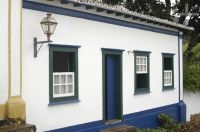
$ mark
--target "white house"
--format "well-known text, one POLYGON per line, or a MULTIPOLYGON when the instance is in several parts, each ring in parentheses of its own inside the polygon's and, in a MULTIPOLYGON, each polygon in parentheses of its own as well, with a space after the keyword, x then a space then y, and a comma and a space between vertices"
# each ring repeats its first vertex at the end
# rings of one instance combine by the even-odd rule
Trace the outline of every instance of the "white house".
POLYGON ((104 5, 99 3, 64 0, 22 0, 23 7, 20 14, 19 6, 11 11, 16 16, 9 17, 14 19, 10 24, 18 23, 11 28, 17 32, 10 32, 13 39, 9 48, 9 21, 7 19, 7 12, 9 12, 9 1, 15 0, 4 0, 0 7, 4 22, 0 25, 1 29, 2 42, 0 46, 0 83, 1 92, 0 109, 0 115, 6 114, 4 105, 9 98, 18 95, 23 99, 26 105, 26 122, 36 125, 38 131, 84 131, 90 132, 98 131, 102 129, 122 124, 131 125, 144 128, 157 126, 157 116, 161 113, 167 113, 178 121, 183 122, 186 120, 186 106, 183 100, 182 43, 182 30, 193 30, 193 28, 164 20, 129 11, 121 7, 104 5), (34 37, 39 41, 46 41, 46 36, 41 29, 40 22, 48 12, 52 14, 52 16, 58 23, 54 33, 50 38, 53 42, 43 44, 38 53, 34 58, 34 37))

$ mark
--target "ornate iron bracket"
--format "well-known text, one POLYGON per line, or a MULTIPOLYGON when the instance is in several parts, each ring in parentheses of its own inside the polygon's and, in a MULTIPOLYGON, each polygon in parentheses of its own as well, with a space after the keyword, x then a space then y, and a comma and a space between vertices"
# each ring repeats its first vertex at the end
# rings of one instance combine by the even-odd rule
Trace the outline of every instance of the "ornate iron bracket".
POLYGON ((37 55, 44 43, 49 43, 53 41, 48 40, 50 41, 38 41, 37 43, 37 38, 35 36, 34 41, 34 57, 37 57, 37 55), (37 45, 40 44, 40 47, 38 49, 37 45))

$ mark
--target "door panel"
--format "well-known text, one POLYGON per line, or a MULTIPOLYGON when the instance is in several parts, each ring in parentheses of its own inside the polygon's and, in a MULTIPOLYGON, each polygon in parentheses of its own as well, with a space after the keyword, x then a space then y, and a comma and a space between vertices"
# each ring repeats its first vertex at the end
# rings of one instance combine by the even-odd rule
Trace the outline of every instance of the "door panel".
POLYGON ((105 99, 104 105, 105 113, 105 119, 106 121, 116 119, 121 119, 122 115, 122 96, 121 98, 122 93, 121 86, 121 57, 120 55, 116 55, 108 54, 109 55, 105 55, 105 93, 104 97, 105 99))
POLYGON ((106 80, 107 84, 106 82, 107 103, 107 120, 111 120, 116 118, 116 96, 115 98, 116 94, 116 61, 115 57, 116 56, 108 55, 106 59, 106 78, 107 78, 106 80))

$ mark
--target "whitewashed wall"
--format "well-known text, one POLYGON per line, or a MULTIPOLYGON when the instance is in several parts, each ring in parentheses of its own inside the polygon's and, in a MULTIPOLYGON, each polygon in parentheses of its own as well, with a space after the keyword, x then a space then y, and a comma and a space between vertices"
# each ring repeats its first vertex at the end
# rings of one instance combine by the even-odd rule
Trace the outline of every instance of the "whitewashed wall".
MULTIPOLYGON (((20 7, 21 1, 11 0, 11 37, 10 41, 11 41, 10 45, 11 65, 11 70, 10 68, 11 76, 11 96, 21 95, 20 94, 20 7)), ((5 104, 8 98, 8 50, 8 0, 2 0, 0 6, 0 14, 1 18, 0 31, 0 38, 1 42, 0 47, 0 104, 5 104)))
POLYGON ((54 44, 73 45, 80 45, 79 52, 79 94, 80 102, 78 103, 66 104, 54 106, 48 106, 49 100, 49 50, 48 45, 44 45, 40 51, 37 58, 33 58, 33 37, 37 37, 40 40, 46 40, 46 37, 43 33, 39 23, 46 14, 45 12, 33 11, 34 10, 23 9, 23 88, 23 96, 26 102, 27 118, 27 122, 35 124, 39 131, 54 129, 98 120, 102 120, 102 55, 101 48, 124 49, 123 60, 123 114, 128 114, 148 109, 176 103, 178 102, 178 41, 177 36, 173 36, 146 31, 109 24, 88 20, 53 14, 58 23, 55 33, 51 38, 54 44), (127 54, 128 50, 136 50, 151 51, 150 58, 150 81, 151 93, 142 95, 134 95, 134 58, 133 54, 127 54), (174 68, 175 84, 174 82, 175 90, 162 92, 162 52, 171 53, 175 53, 174 68))
POLYGON ((2 2, 1 0, 0 9, 1 22, 0 27, 0 38, 1 42, 0 47, 0 104, 4 104, 7 100, 8 96, 8 64, 8 15, 7 17, 8 11, 8 2, 7 0, 3 0, 2 2))
POLYGON ((200 107, 199 103, 200 99, 200 92, 198 93, 186 92, 185 90, 184 95, 184 102, 186 103, 187 111, 187 121, 191 120, 190 119, 191 114, 195 114, 200 113, 200 107))

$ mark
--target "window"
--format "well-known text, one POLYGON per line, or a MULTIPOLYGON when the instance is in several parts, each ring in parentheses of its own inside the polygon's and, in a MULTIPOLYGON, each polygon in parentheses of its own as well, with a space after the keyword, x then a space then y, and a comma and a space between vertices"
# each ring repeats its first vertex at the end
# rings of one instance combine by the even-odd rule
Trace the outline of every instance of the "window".
POLYGON ((50 93, 49 97, 50 103, 54 103, 59 102, 73 100, 78 100, 78 84, 77 86, 78 80, 78 46, 69 46, 53 45, 49 45, 49 63, 50 61, 49 68, 50 72, 49 74, 50 86, 50 90, 49 88, 50 93))
POLYGON ((74 95, 74 72, 54 72, 53 75, 53 96, 54 98, 59 97, 75 96, 74 95))
POLYGON ((175 54, 170 54, 165 53, 161 54, 163 55, 163 90, 169 89, 173 89, 175 87, 173 86, 174 80, 173 82, 174 77, 173 74, 174 76, 173 67, 174 67, 173 64, 173 55, 175 54))
POLYGON ((145 56, 136 56, 136 73, 138 74, 147 73, 147 57, 145 56))
POLYGON ((134 51, 135 59, 135 94, 138 94, 150 92, 149 89, 150 91, 150 86, 149 75, 150 71, 149 70, 149 56, 150 52, 142 51, 134 51))

